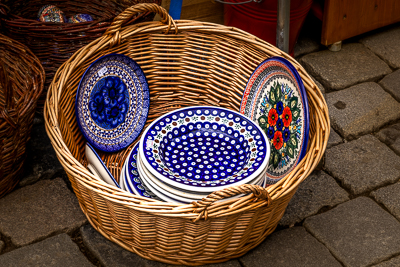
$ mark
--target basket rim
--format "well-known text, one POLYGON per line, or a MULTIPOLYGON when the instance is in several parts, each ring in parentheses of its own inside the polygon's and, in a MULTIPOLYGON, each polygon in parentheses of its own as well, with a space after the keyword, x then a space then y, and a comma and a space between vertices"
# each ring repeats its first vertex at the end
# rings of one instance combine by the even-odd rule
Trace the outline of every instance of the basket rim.
MULTIPOLYGON (((326 148, 330 130, 330 124, 326 102, 321 92, 315 83, 301 65, 290 56, 264 41, 240 29, 212 23, 187 20, 175 20, 173 25, 159 22, 146 22, 122 27, 112 27, 101 37, 75 52, 57 71, 47 93, 44 112, 46 131, 61 163, 69 175, 73 176, 79 185, 99 194, 111 202, 122 204, 134 209, 162 216, 178 217, 197 220, 201 218, 220 217, 258 208, 286 195, 297 188, 300 183, 305 179, 318 164, 326 148), (135 34, 169 34, 174 30, 182 32, 218 33, 253 44, 259 49, 269 54, 278 55, 285 58, 295 66, 307 88, 312 88, 307 92, 317 110, 315 131, 319 131, 315 138, 310 138, 306 155, 298 165, 284 178, 277 183, 264 189, 253 187, 246 185, 242 188, 232 187, 228 188, 227 192, 253 193, 233 200, 225 200, 214 204, 216 196, 212 194, 213 201, 202 201, 186 204, 168 203, 133 195, 109 185, 93 176, 71 153, 63 141, 61 132, 57 122, 58 114, 58 101, 66 81, 74 70, 80 66, 83 62, 97 50, 116 45, 135 34), (219 211, 228 206, 232 208, 227 213, 219 211), (204 212, 211 206, 214 212, 204 212), (246 203, 246 207, 244 209, 242 203, 246 203), (259 198, 263 192, 263 197, 259 198)), ((132 7, 136 10, 152 4, 140 4, 132 7)), ((117 21, 117 16, 113 24, 117 21)), ((162 7, 153 7, 158 9, 162 7)))

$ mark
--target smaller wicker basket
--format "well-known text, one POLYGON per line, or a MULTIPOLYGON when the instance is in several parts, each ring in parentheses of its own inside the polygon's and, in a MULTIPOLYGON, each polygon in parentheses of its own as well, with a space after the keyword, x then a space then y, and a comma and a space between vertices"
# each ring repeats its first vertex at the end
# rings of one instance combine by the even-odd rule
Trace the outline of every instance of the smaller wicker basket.
MULTIPOLYGON (((121 12, 127 8, 138 3, 146 2, 160 4, 162 0, 66 0, 0 0, 0 21, 3 25, 5 34, 11 38, 20 42, 27 46, 38 57, 46 72, 45 89, 38 102, 38 111, 42 111, 45 100, 47 89, 60 65, 66 61, 74 52, 98 38, 106 31, 115 17, 121 12), (95 21, 79 23, 59 23, 43 22, 37 21, 37 15, 40 8, 47 4, 55 5, 61 9, 67 17, 79 13, 83 13, 90 14, 95 21)), ((135 16, 131 17, 127 24, 153 20, 154 15, 149 12, 144 12, 135 16)))
POLYGON ((38 99, 43 90, 45 73, 43 68, 38 59, 30 50, 20 43, 0 34, 0 198, 11 191, 18 183, 22 173, 24 160, 26 155, 25 150, 26 144, 29 139, 37 102, 38 99))

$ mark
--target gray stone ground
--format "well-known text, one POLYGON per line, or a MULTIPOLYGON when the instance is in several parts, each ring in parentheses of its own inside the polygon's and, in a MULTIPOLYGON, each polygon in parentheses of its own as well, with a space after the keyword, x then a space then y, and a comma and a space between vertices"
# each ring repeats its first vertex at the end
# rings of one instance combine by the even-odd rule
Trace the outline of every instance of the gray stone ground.
MULTIPOLYGON (((295 50, 295 57, 306 69, 324 92, 330 111, 332 126, 322 170, 316 171, 299 186, 276 230, 260 245, 240 258, 212 266, 216 267, 285 266, 400 266, 400 84, 400 23, 344 41, 342 51, 332 53, 319 44, 321 23, 310 17, 304 26, 295 50)), ((18 187, 8 195, 0 200, 0 266, 167 266, 161 263, 145 260, 107 240, 92 228, 81 211, 67 178, 50 144, 44 129, 43 119, 36 117, 31 139, 27 148, 28 157, 25 166, 25 173, 18 187)))

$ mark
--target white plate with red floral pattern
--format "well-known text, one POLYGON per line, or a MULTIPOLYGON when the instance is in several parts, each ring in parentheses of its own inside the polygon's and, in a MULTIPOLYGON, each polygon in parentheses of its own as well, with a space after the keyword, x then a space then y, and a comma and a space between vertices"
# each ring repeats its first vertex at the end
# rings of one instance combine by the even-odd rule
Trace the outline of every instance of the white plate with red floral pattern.
POLYGON ((295 168, 305 155, 309 136, 309 110, 306 92, 300 76, 293 65, 285 59, 280 57, 273 57, 264 61, 255 69, 248 82, 245 89, 240 108, 240 113, 248 117, 259 125, 264 131, 270 142, 271 152, 269 164, 267 171, 267 184, 274 184, 284 177, 295 168))

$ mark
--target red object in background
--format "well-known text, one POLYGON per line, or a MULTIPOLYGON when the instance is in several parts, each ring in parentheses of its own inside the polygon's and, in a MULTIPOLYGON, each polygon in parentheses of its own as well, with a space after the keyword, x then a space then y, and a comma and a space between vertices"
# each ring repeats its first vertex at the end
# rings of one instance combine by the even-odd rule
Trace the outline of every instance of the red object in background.
MULTIPOLYGON (((254 35, 264 40, 273 45, 276 45, 277 12, 277 0, 264 0, 260 3, 250 2, 252 3, 234 5, 226 4, 224 6, 224 25, 231 26, 241 29, 254 35)), ((312 0, 291 0, 290 9, 290 19, 289 42, 289 52, 292 56, 294 51, 294 46, 296 42, 302 26, 312 4, 312 0)), ((239 3, 243 0, 229 0, 234 3, 239 3)))

